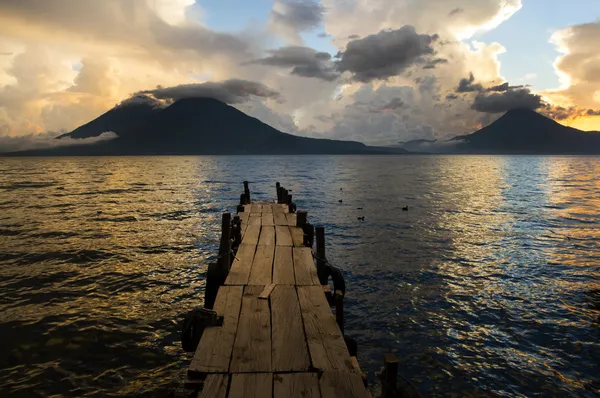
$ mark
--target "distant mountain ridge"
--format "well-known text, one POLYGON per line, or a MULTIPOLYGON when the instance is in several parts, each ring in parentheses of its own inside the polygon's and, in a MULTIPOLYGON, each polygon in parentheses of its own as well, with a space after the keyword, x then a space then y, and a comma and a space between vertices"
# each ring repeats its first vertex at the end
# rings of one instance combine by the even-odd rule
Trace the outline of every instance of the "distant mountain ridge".
POLYGON ((515 109, 509 111, 493 123, 471 134, 456 137, 452 140, 463 142, 455 147, 457 151, 463 153, 491 153, 514 154, 600 154, 600 132, 588 132, 565 126, 534 111, 527 109, 515 109))
POLYGON ((215 99, 202 97, 181 99, 167 107, 161 108, 147 104, 132 104, 118 106, 91 121, 60 137, 77 139, 96 137, 107 131, 116 133, 118 138, 89 145, 67 146, 41 150, 22 151, 11 155, 144 155, 246 154, 358 154, 381 153, 408 153, 401 149, 388 149, 369 147, 360 142, 307 138, 281 132, 257 119, 249 116, 235 108, 215 99))

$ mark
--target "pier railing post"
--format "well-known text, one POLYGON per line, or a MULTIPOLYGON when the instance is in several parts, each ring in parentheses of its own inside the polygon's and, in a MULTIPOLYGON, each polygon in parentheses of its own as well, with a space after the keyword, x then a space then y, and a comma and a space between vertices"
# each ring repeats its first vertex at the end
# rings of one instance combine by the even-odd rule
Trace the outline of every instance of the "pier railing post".
POLYGON ((277 203, 280 203, 280 192, 281 186, 279 182, 276 182, 276 189, 277 199, 277 203))
POLYGON ((250 203, 251 202, 251 198, 250 194, 249 185, 248 181, 244 181, 244 191, 246 203, 250 203))
POLYGON ((232 227, 233 233, 233 246, 238 247, 241 243, 242 239, 241 232, 241 220, 240 216, 235 216, 233 220, 233 229, 232 227))
POLYGON ((384 354, 384 367, 382 375, 382 398, 394 398, 396 395, 397 381, 398 365, 398 361, 395 355, 391 354, 384 354))
POLYGON ((289 213, 293 213, 294 212, 293 209, 292 195, 288 195, 288 203, 287 201, 288 207, 288 211, 289 213))
POLYGON ((325 234, 324 227, 319 226, 315 228, 316 232, 316 240, 317 262, 317 272, 321 285, 325 285, 329 283, 327 281, 326 264, 325 241, 325 234))
POLYGON ((339 327, 342 334, 343 336, 344 334, 344 295, 341 291, 337 290, 336 289, 335 294, 336 321, 339 327))
POLYGON ((230 260, 231 244, 231 213, 223 213, 222 218, 222 234, 220 243, 219 254, 219 269, 222 274, 225 275, 229 272, 229 269, 231 264, 230 260))
POLYGON ((308 212, 299 210, 296 214, 296 226, 299 227, 303 228, 307 221, 307 213, 308 212))

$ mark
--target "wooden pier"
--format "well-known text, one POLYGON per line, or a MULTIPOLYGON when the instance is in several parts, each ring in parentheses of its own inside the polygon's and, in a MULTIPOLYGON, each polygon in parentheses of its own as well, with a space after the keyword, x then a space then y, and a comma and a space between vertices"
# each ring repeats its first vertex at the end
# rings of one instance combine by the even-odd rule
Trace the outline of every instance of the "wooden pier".
POLYGON ((343 295, 345 288, 336 287, 333 295, 327 283, 324 237, 323 228, 317 228, 317 253, 313 253, 313 228, 307 221, 307 212, 297 212, 288 191, 277 184, 277 201, 267 202, 251 201, 249 188, 246 182, 237 216, 232 220, 229 212, 223 215, 223 232, 218 261, 209 267, 205 307, 213 309, 219 319, 218 324, 204 327, 188 371, 188 386, 197 390, 198 397, 207 398, 309 398, 362 398, 371 397, 365 386, 364 376, 355 357, 350 355, 343 333, 343 295), (336 316, 332 312, 332 306, 336 307, 336 316))

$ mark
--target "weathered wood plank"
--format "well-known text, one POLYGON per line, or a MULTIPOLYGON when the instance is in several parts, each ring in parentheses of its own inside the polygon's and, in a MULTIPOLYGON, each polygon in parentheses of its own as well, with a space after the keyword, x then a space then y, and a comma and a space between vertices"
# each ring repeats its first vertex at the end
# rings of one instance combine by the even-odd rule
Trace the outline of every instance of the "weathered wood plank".
POLYGON ((277 226, 287 226, 288 224, 287 218, 285 213, 281 212, 277 213, 275 213, 273 214, 274 220, 274 224, 277 226))
POLYGON ((320 380, 320 384, 321 394, 323 398, 343 397, 346 398, 366 398, 370 397, 363 383, 361 376, 358 374, 339 372, 324 372, 320 380))
POLYGON ((292 246, 293 244, 291 233, 288 226, 276 225, 275 227, 275 231, 276 239, 275 237, 276 245, 279 246, 292 246))
POLYGON ((293 243, 294 248, 295 247, 304 247, 304 233, 302 228, 298 227, 294 227, 290 226, 289 228, 293 243))
POLYGON ((337 372, 345 372, 358 374, 353 364, 344 341, 343 337, 327 302, 321 286, 297 286, 299 300, 312 366, 324 371, 337 372))
POLYGON ((202 391, 198 394, 198 398, 227 398, 227 391, 229 379, 229 375, 221 374, 211 374, 206 377, 202 391))
POLYGON ((245 231, 242 243, 246 244, 257 245, 258 243, 261 230, 261 226, 259 225, 249 225, 245 231))
POLYGON ((275 256, 273 268, 273 283, 280 284, 295 285, 295 279, 293 262, 292 249, 291 247, 277 246, 275 250, 275 256))
POLYGON ((286 374, 275 374, 273 378, 274 390, 273 398, 321 398, 319 382, 318 377, 316 373, 290 373, 286 374))
POLYGON ((275 204, 271 207, 273 208, 273 213, 285 213, 285 210, 288 210, 288 206, 286 205, 279 204, 275 204))
POLYGON ((265 286, 264 290, 260 293, 259 298, 262 299, 268 299, 276 286, 276 284, 272 283, 266 286, 265 286))
POLYGON ((262 207, 262 213, 273 213, 273 206, 270 204, 263 204, 262 207))
POLYGON ((274 247, 275 243, 275 230, 274 226, 264 226, 263 224, 261 231, 260 238, 258 244, 258 245, 263 246, 269 245, 274 247))
POLYGON ((268 398, 272 397, 273 377, 273 373, 248 373, 246 374, 243 373, 239 374, 233 374, 231 384, 229 395, 229 398, 268 398))
POLYGON ((241 222, 241 229, 240 229, 242 240, 244 236, 249 223, 249 217, 250 213, 238 213, 239 218, 240 216, 241 222))
POLYGON ((274 253, 275 246, 271 245, 267 246, 257 246, 257 247, 253 261, 248 282, 249 285, 269 285, 272 281, 272 276, 274 253))
MULTIPOLYGON (((296 285, 300 286, 309 285, 321 286, 320 283, 312 255, 312 250, 307 247, 293 247, 293 258, 294 270, 296 285)), ((323 293, 322 287, 320 288, 321 295, 323 293)))
POLYGON ((229 372, 229 366, 237 330, 242 298, 243 286, 221 286, 218 291, 214 306, 214 310, 224 317, 222 327, 209 327, 205 329, 188 370, 189 376, 200 376, 206 373, 225 372, 229 372))
POLYGON ((276 372, 303 371, 307 371, 310 366, 310 362, 301 313, 296 290, 294 286, 288 285, 277 285, 271 294, 272 349, 272 370, 276 372))
POLYGON ((228 275, 225 282, 225 285, 244 285, 248 284, 249 277, 255 253, 256 246, 251 244, 242 243, 239 247, 234 260, 232 264, 228 275))
POLYGON ((273 226, 274 224, 274 214, 272 213, 264 213, 263 211, 262 216, 262 225, 265 226, 273 226))
POLYGON ((262 205, 258 204, 252 204, 251 211, 253 213, 262 213, 262 205))
POLYGON ((260 213, 250 213, 249 219, 248 222, 249 225, 256 225, 260 226, 262 222, 262 214, 260 213))
POLYGON ((292 226, 295 227, 297 222, 297 218, 295 213, 288 213, 287 212, 286 217, 288 224, 288 226, 292 226))
POLYGON ((236 373, 261 372, 271 372, 271 330, 270 313, 268 301, 257 298, 264 288, 264 286, 246 286, 244 292, 238 326, 233 349, 231 364, 231 372, 236 373))

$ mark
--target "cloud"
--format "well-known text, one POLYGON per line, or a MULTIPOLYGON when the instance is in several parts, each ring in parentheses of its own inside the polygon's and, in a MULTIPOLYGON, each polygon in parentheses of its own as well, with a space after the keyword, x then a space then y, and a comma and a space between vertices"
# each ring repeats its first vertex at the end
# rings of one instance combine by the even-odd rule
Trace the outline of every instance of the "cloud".
POLYGON ((149 105, 155 108, 164 107, 165 105, 164 103, 149 95, 137 93, 122 101, 114 107, 116 108, 125 106, 136 105, 149 105))
POLYGON ((291 73, 298 76, 322 79, 329 81, 335 80, 339 77, 339 73, 335 69, 333 63, 330 61, 331 55, 325 52, 318 52, 311 48, 299 46, 290 46, 268 51, 270 55, 267 57, 254 60, 247 63, 280 67, 291 68, 291 73))
POLYGON ((600 110, 587 109, 586 115, 591 116, 600 116, 600 110))
POLYGON ((487 92, 505 92, 511 90, 519 89, 525 87, 521 85, 517 86, 510 86, 508 82, 506 82, 499 85, 493 86, 486 89, 487 92))
POLYGON ((528 89, 519 89, 515 90, 511 90, 500 93, 495 93, 488 95, 481 93, 476 96, 472 106, 473 109, 480 112, 491 113, 502 113, 517 108, 525 108, 535 110, 543 107, 544 103, 541 96, 533 93, 528 89))
POLYGON ((412 65, 425 62, 427 57, 436 53, 431 45, 439 37, 436 35, 418 34, 413 26, 405 25, 399 29, 393 30, 383 30, 378 33, 363 38, 350 41, 344 51, 338 54, 337 66, 340 71, 351 73, 352 79, 361 82, 367 82, 378 79, 384 80, 400 74, 412 65))
POLYGON ((473 83, 475 82, 475 78, 473 74, 474 73, 470 73, 469 78, 465 78, 461 79, 457 88, 456 87, 456 92, 461 93, 475 92, 479 92, 483 91, 483 87, 482 85, 478 83, 473 83))
POLYGON ((405 102, 400 98, 397 97, 384 104, 370 109, 370 112, 375 113, 389 112, 397 110, 402 108, 406 106, 405 102))
POLYGON ((444 97, 448 100, 454 100, 459 98, 460 97, 454 94, 449 94, 444 97))
POLYGON ((194 84, 184 84, 166 88, 160 87, 150 90, 144 90, 136 93, 136 96, 142 96, 142 98, 150 96, 160 100, 175 101, 185 98, 202 97, 207 97, 216 99, 229 104, 233 104, 245 101, 253 97, 276 99, 280 99, 280 94, 261 83, 238 79, 232 79, 221 82, 210 82, 194 84))
POLYGON ((318 28, 323 23, 324 8, 319 1, 313 0, 275 0, 270 15, 269 23, 272 29, 286 38, 287 42, 298 45, 303 43, 300 33, 318 28))
POLYGON ((464 9, 458 7, 451 10, 448 15, 451 16, 453 16, 460 13, 464 12, 464 9))
POLYGON ((58 139, 56 137, 61 134, 57 133, 45 133, 33 134, 11 137, 13 136, 0 136, 0 153, 20 151, 34 149, 42 149, 67 146, 93 144, 99 142, 111 140, 119 136, 113 132, 105 132, 96 137, 81 139, 74 139, 69 137, 58 139))
POLYGON ((449 60, 441 58, 437 58, 427 62, 423 68, 424 69, 435 69, 438 64, 447 64, 449 60))
POLYGON ((548 91, 544 93, 554 101, 566 106, 577 105, 583 108, 597 108, 600 104, 600 53, 598 49, 597 39, 600 35, 600 21, 576 25, 555 32, 551 37, 551 41, 562 55, 555 60, 554 67, 561 81, 562 86, 560 89, 548 91))

